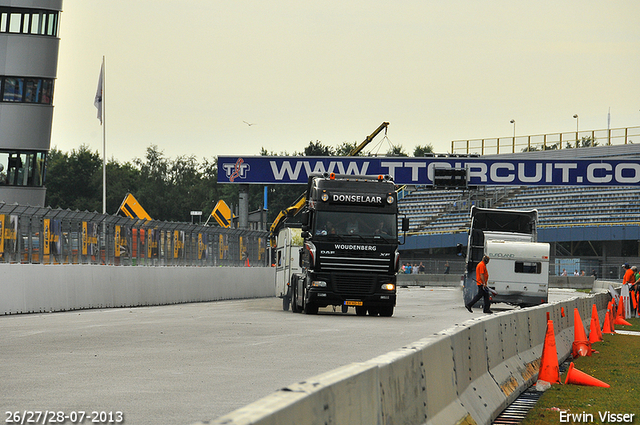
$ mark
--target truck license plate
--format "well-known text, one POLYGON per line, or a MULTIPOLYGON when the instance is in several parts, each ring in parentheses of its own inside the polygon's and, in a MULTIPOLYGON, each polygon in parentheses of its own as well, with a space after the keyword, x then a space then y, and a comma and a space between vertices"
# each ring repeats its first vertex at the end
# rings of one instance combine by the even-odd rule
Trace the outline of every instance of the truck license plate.
POLYGON ((363 302, 361 301, 346 301, 345 300, 344 305, 349 306, 363 306, 363 302))

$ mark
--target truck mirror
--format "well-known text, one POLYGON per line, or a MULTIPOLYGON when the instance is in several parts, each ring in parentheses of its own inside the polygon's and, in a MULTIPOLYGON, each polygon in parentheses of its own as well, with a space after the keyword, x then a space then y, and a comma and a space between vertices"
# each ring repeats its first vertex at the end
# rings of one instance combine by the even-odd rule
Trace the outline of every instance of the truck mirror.
POLYGON ((402 231, 405 232, 409 230, 409 218, 405 217, 403 217, 402 220, 402 231))

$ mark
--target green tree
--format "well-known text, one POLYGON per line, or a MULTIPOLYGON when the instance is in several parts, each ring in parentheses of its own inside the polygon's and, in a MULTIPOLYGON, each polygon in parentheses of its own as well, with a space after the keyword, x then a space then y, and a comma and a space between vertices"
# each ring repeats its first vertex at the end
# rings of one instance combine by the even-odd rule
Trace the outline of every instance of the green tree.
POLYGON ((433 146, 430 144, 424 146, 420 145, 416 146, 414 150, 413 155, 415 157, 423 157, 427 154, 432 154, 433 152, 433 146))
POLYGON ((309 145, 304 149, 303 154, 305 156, 334 156, 335 154, 333 147, 323 145, 321 142, 317 141, 315 142, 309 142, 309 145))
POLYGON ((64 154, 55 148, 49 152, 46 183, 47 193, 46 204, 54 208, 67 208, 75 210, 102 211, 102 181, 101 177, 102 161, 99 154, 90 150, 88 146, 83 144, 78 150, 73 150, 68 154, 64 154))
MULTIPOLYGON (((338 146, 335 150, 335 155, 338 156, 349 156, 352 151, 360 145, 356 142, 351 143, 347 142, 344 142, 338 146)), ((355 156, 361 156, 362 152, 358 152, 355 156)))
POLYGON ((390 150, 388 150, 386 154, 387 156, 391 156, 408 157, 408 154, 405 152, 403 147, 399 145, 395 145, 397 146, 392 146, 390 150))

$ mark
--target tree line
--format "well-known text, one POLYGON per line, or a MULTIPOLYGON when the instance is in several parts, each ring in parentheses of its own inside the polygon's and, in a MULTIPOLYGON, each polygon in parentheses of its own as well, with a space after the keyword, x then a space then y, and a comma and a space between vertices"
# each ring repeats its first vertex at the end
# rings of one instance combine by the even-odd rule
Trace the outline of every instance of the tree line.
MULTIPOLYGON (((147 148, 145 157, 122 163, 113 158, 107 161, 106 168, 107 189, 106 194, 106 209, 108 214, 116 214, 127 192, 132 193, 151 217, 157 220, 191 222, 190 211, 203 211, 204 217, 210 214, 218 200, 223 200, 230 206, 238 204, 238 186, 230 184, 217 184, 217 158, 199 160, 194 156, 179 156, 174 159, 166 157, 157 146, 152 145, 147 148)), ((97 151, 92 151, 84 144, 77 149, 63 152, 54 147, 48 154, 46 177, 46 205, 55 208, 102 212, 102 176, 103 160, 97 151)), ((268 190, 268 222, 272 221, 282 209, 289 207, 305 189, 304 185, 269 185, 268 190)), ((358 144, 345 142, 337 147, 328 146, 316 141, 310 143, 300 152, 295 152, 291 155, 286 152, 274 153, 262 148, 260 155, 277 156, 347 156, 358 144)), ((249 185, 249 211, 263 208, 263 185, 249 185)), ((412 156, 423 156, 434 151, 431 145, 416 146, 412 156)), ((391 146, 386 156, 409 156, 402 147, 391 146)))

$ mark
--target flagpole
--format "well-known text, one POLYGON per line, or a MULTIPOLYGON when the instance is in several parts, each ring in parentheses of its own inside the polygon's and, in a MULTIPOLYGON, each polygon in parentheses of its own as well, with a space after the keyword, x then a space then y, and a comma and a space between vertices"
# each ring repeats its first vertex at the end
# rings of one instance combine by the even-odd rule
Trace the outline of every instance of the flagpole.
POLYGON ((103 214, 106 214, 106 114, 105 93, 106 79, 105 60, 105 56, 103 56, 102 67, 102 82, 103 86, 101 108, 102 106, 102 117, 103 139, 103 214))

